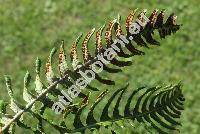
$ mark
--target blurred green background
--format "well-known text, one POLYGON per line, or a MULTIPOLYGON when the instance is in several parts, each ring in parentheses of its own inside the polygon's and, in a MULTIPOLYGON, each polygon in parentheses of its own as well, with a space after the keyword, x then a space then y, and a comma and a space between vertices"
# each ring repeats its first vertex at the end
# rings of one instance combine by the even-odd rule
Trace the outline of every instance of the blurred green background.
MULTIPOLYGON (((178 16, 178 23, 183 24, 180 31, 176 34, 164 40, 160 40, 162 46, 158 47, 152 47, 153 49, 144 50, 147 55, 133 58, 134 63, 131 67, 125 68, 123 74, 108 76, 110 78, 116 80, 116 76, 118 86, 122 86, 127 82, 131 82, 130 87, 134 89, 134 88, 145 85, 151 86, 158 85, 163 85, 175 84, 181 81, 183 84, 183 91, 186 98, 185 109, 182 115, 182 120, 181 133, 186 134, 198 134, 200 131, 200 50, 200 15, 199 0, 146 0, 88 0, 62 0, 58 1, 48 0, 0 0, 0 84, 0 98, 3 99, 8 100, 8 96, 6 91, 4 79, 4 74, 8 74, 12 76, 16 98, 21 99, 23 84, 23 78, 26 71, 29 70, 33 75, 34 69, 34 64, 36 57, 39 57, 45 62, 52 47, 58 47, 56 42, 63 39, 65 40, 67 52, 68 54, 72 43, 80 32, 85 33, 94 27, 98 28, 103 24, 116 17, 118 13, 122 16, 122 20, 125 20, 126 15, 133 9, 137 8, 141 9, 146 8, 150 12, 154 9, 166 9, 167 16, 168 15, 173 12, 178 16)), ((94 82, 93 85, 100 85, 94 82)))

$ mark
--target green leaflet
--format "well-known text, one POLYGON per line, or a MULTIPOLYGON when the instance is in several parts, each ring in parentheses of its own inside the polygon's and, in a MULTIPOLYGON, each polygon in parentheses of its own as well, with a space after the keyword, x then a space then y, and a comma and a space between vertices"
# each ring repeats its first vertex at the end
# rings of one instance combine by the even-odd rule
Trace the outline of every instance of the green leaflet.
POLYGON ((10 104, 9 104, 12 111, 16 113, 20 111, 21 109, 19 105, 20 104, 17 104, 16 100, 14 98, 12 86, 11 80, 9 76, 5 76, 5 79, 7 87, 8 94, 10 97, 10 104))
POLYGON ((37 57, 35 64, 36 68, 35 66, 36 70, 36 74, 35 83, 35 90, 37 94, 41 94, 44 88, 43 84, 40 78, 41 63, 41 60, 38 58, 37 57))
POLYGON ((30 85, 30 81, 31 77, 29 72, 27 70, 27 72, 24 78, 24 85, 23 98, 28 104, 30 102, 35 99, 33 97, 31 94, 28 90, 28 88, 27 90, 29 83, 30 85))

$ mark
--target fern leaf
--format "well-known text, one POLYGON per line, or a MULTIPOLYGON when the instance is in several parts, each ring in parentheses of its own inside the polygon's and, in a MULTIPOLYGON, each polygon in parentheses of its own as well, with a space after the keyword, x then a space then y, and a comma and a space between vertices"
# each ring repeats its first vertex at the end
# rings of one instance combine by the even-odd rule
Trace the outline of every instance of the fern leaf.
MULTIPOLYGON (((53 98, 49 95, 58 96, 64 95, 63 94, 60 89, 64 89, 68 88, 75 83, 75 81, 81 77, 80 71, 92 70, 92 64, 96 62, 101 58, 104 70, 109 73, 116 73, 121 72, 122 67, 130 66, 133 62, 129 61, 118 60, 115 56, 122 57, 119 59, 128 58, 137 55, 143 55, 144 53, 136 48, 136 45, 143 47, 149 48, 148 44, 155 45, 161 44, 153 38, 154 33, 157 29, 161 39, 175 33, 179 30, 181 25, 176 24, 177 17, 173 14, 170 15, 164 23, 164 11, 160 11, 159 15, 157 10, 153 11, 149 18, 150 21, 145 24, 142 15, 147 14, 145 9, 136 16, 136 9, 130 13, 126 19, 126 34, 122 31, 121 18, 119 14, 117 19, 111 20, 108 24, 108 26, 104 25, 97 30, 93 29, 87 33, 82 43, 82 50, 83 62, 80 61, 78 57, 77 46, 82 36, 82 33, 75 41, 72 46, 70 55, 73 69, 72 71, 67 64, 67 58, 64 49, 64 42, 62 41, 59 52, 58 67, 60 73, 59 77, 53 70, 53 57, 57 50, 53 48, 48 58, 46 65, 46 72, 45 72, 48 85, 46 86, 40 78, 41 61, 37 58, 36 63, 35 90, 37 95, 35 96, 28 91, 28 87, 30 82, 30 75, 28 71, 24 79, 24 87, 23 98, 28 104, 24 107, 15 100, 12 88, 11 79, 7 76, 5 76, 8 93, 10 97, 10 108, 16 115, 9 115, 3 108, 3 102, 0 106, 2 115, 1 119, 3 126, 3 132, 7 132, 14 133, 14 127, 16 125, 22 128, 28 129, 35 133, 44 133, 43 122, 46 122, 61 133, 81 132, 92 131, 109 128, 109 131, 116 132, 112 129, 112 125, 116 123, 120 126, 123 126, 124 120, 136 120, 142 123, 150 123, 159 133, 165 133, 169 130, 177 130, 176 126, 181 124, 176 119, 180 117, 183 106, 184 98, 181 91, 180 85, 168 87, 164 90, 160 92, 159 91, 161 87, 146 88, 142 87, 135 90, 127 97, 123 96, 127 92, 128 85, 121 89, 116 90, 114 93, 110 93, 107 90, 102 92, 96 100, 89 107, 90 101, 90 95, 86 92, 80 92, 78 96, 81 102, 74 104, 70 103, 62 112, 63 116, 63 120, 58 124, 44 117, 45 110, 52 107, 53 103, 53 98), (120 41, 115 44, 116 53, 111 60, 102 54, 106 53, 106 49, 104 48, 102 39, 103 31, 106 26, 105 34, 106 46, 108 50, 116 40, 120 41), (26 111, 39 121, 37 128, 35 128, 24 123, 23 119, 23 115, 26 111), (103 100, 108 97, 109 94, 111 95, 104 107, 99 118, 95 117, 94 111, 103 100), (131 34, 130 29, 131 25, 134 20, 134 16, 142 25, 138 28, 142 30, 136 34, 131 34), (89 43, 95 32, 96 32, 96 48, 94 58, 88 47, 89 43), (75 116, 73 123, 74 129, 67 128, 64 120, 71 114, 75 116), (37 101, 43 102, 38 113, 32 109, 37 101), (143 94, 137 98, 137 104, 132 107, 131 103, 133 99, 139 92, 143 94), (82 122, 81 117, 84 110, 86 110, 89 106, 88 113, 85 119, 85 123, 82 122), (111 115, 109 112, 111 105, 116 98, 116 102, 111 115), (121 103, 124 98, 128 98, 126 104, 121 105, 121 103), (120 112, 120 107, 124 107, 123 115, 120 112), (121 42, 128 51, 129 52, 123 50, 121 42), (121 37, 122 37, 126 40, 122 42, 121 37), (111 67, 106 64, 111 63, 111 67)), ((115 84, 113 80, 103 78, 97 73, 95 73, 95 79, 102 84, 111 85, 115 84)), ((92 91, 98 91, 100 90, 90 85, 85 85, 92 91)), ((96 65, 97 67, 101 67, 100 65, 96 65)))
MULTIPOLYGON (((180 116, 183 109, 183 104, 184 98, 181 91, 180 85, 176 85, 174 86, 165 88, 159 87, 154 87, 145 89, 144 87, 139 88, 136 90, 134 90, 130 96, 131 100, 133 100, 133 97, 140 92, 144 92, 139 97, 136 104, 134 105, 134 109, 129 111, 131 112, 130 113, 124 112, 128 109, 126 107, 123 113, 127 113, 121 116, 118 112, 119 108, 123 107, 120 103, 123 96, 122 96, 127 88, 127 86, 123 88, 116 91, 110 98, 108 102, 105 106, 103 110, 102 114, 100 118, 100 122, 97 122, 94 118, 93 111, 94 113, 94 108, 96 108, 98 104, 98 103, 102 101, 102 99, 97 99, 89 110, 86 121, 86 125, 82 125, 80 118, 82 112, 86 107, 86 105, 80 108, 76 115, 76 117, 74 121, 79 124, 80 125, 78 125, 74 123, 75 127, 75 129, 71 131, 73 132, 77 132, 78 131, 83 133, 86 129, 99 129, 101 123, 101 125, 105 123, 108 125, 110 125, 115 122, 121 120, 125 119, 136 120, 143 123, 149 122, 159 133, 168 133, 172 131, 180 131, 175 127, 181 124, 178 122, 176 118, 172 117, 171 115, 166 112, 166 108, 172 110, 174 114, 175 112, 171 109, 176 109, 176 113, 176 114, 180 116), (122 92, 121 93, 117 99, 117 101, 113 111, 113 115, 109 117, 108 114, 108 110, 112 101, 113 101, 120 92, 122 92), (159 100, 165 97, 165 93, 167 98, 162 102, 159 100), (175 104, 178 100, 179 104, 179 105, 175 104), (110 124, 105 122, 113 122, 110 124), (164 91, 158 91, 162 89, 164 91), (141 90, 146 90, 144 91, 141 90)), ((130 109, 130 98, 126 101, 130 109)), ((127 105, 124 106, 127 107, 127 105)))

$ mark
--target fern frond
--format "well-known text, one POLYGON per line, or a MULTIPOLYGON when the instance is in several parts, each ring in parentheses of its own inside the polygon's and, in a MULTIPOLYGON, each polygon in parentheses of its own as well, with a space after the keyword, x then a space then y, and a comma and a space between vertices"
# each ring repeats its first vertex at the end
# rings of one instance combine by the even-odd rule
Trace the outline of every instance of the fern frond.
MULTIPOLYGON (((124 119, 129 119, 133 120, 136 119, 140 122, 148 122, 160 132, 165 132, 161 127, 172 130, 176 130, 175 126, 180 124, 173 119, 175 118, 179 118, 183 107, 183 103, 184 99, 179 85, 171 87, 171 89, 155 94, 160 89, 156 87, 148 89, 138 98, 137 103, 132 110, 130 107, 132 99, 138 92, 143 91, 144 88, 140 88, 132 92, 126 103, 124 114, 121 116, 119 109, 121 101, 124 97, 123 96, 127 87, 117 90, 109 99, 102 112, 102 114, 98 122, 94 117, 94 110, 103 99, 107 96, 108 92, 107 90, 101 93, 97 99, 90 108, 86 121, 86 125, 82 123, 80 117, 83 111, 89 104, 90 93, 86 92, 81 92, 77 95, 81 101, 76 104, 74 104, 70 101, 68 106, 62 111, 63 119, 67 118, 69 114, 73 114, 75 117, 73 124, 75 129, 67 128, 63 120, 59 125, 43 116, 45 110, 52 107, 54 100, 51 95, 60 99, 62 99, 63 92, 60 89, 66 89, 75 83, 75 81, 81 77, 80 73, 92 68, 92 64, 97 62, 101 57, 104 70, 109 73, 116 73, 121 72, 122 67, 130 66, 133 62, 120 60, 114 57, 109 61, 108 57, 103 55, 116 40, 119 40, 116 44, 116 56, 118 56, 122 59, 131 57, 135 55, 141 55, 145 54, 135 46, 137 45, 143 47, 149 48, 148 44, 153 45, 159 45, 160 43, 152 37, 157 30, 161 39, 179 30, 180 26, 176 24, 176 17, 173 13, 168 17, 166 22, 164 22, 164 11, 161 11, 158 15, 157 10, 153 11, 149 19, 150 21, 145 25, 140 26, 141 31, 137 34, 131 34, 130 29, 132 22, 134 22, 134 16, 136 16, 136 9, 130 13, 126 19, 126 35, 123 31, 121 23, 121 17, 119 14, 117 19, 111 20, 108 24, 108 26, 104 25, 96 31, 96 49, 94 55, 94 57, 88 48, 89 42, 95 32, 95 29, 93 29, 85 35, 82 43, 83 63, 78 57, 77 46, 82 37, 82 33, 73 43, 70 54, 73 70, 71 70, 67 64, 67 57, 64 50, 64 41, 62 41, 59 51, 59 60, 58 69, 60 73, 59 76, 53 71, 53 60, 56 53, 56 48, 53 48, 47 60, 45 73, 48 85, 45 85, 43 81, 40 78, 41 61, 37 57, 36 64, 35 89, 36 93, 34 94, 30 93, 28 87, 30 80, 30 74, 27 72, 24 79, 24 88, 23 99, 27 102, 27 106, 20 105, 14 98, 13 92, 11 84, 11 79, 7 76, 5 76, 8 93, 10 97, 10 109, 16 114, 0 118, 7 120, 2 122, 3 126, 2 131, 5 132, 12 131, 15 125, 17 125, 23 128, 28 129, 36 133, 43 133, 43 121, 48 123, 61 133, 68 132, 76 132, 80 131, 83 132, 87 129, 99 129, 101 125, 106 126, 105 123, 111 124, 116 121, 124 119), (34 118, 38 119, 38 127, 36 128, 29 126, 23 122, 23 114, 27 112, 30 113, 34 118), (113 115, 109 117, 108 108, 118 94, 117 102, 113 110, 113 115), (39 100, 42 104, 38 112, 32 109, 39 100), (103 45, 103 31, 105 27, 105 35, 106 49, 103 45), (122 42, 124 46, 129 52, 127 54, 122 47, 122 42), (115 68, 106 66, 110 62, 115 68), (122 34, 125 39, 123 43, 121 38, 122 34), (160 116, 164 118, 166 122, 163 122, 160 116), (171 125, 165 124, 167 122, 173 124, 171 125)), ((106 85, 113 85, 116 83, 112 80, 103 78, 97 73, 95 73, 95 79, 99 82, 106 85)), ((87 83, 86 88, 90 89, 90 92, 99 91, 99 90, 87 83)), ((144 21, 141 16, 147 12, 144 10, 137 16, 136 20, 144 21)), ((2 113, 6 115, 5 111, 2 113)), ((99 67, 101 66, 97 65, 95 66, 99 67)))
MULTIPOLYGON (((99 129, 101 125, 108 127, 114 123, 120 120, 127 119, 132 120, 136 120, 143 123, 149 123, 160 133, 168 133, 171 131, 177 131, 179 130, 175 127, 181 123, 177 121, 177 118, 180 118, 181 112, 183 110, 183 106, 184 98, 179 84, 174 86, 166 87, 165 88, 159 87, 146 88, 144 87, 138 88, 137 90, 133 90, 132 94, 129 97, 125 105, 121 105, 123 98, 124 100, 127 96, 124 95, 126 90, 128 86, 125 87, 114 92, 109 98, 102 111, 100 117, 95 119, 94 113, 94 109, 98 107, 98 105, 107 94, 105 91, 100 95, 94 103, 89 109, 86 119, 86 125, 83 125, 82 121, 80 118, 82 112, 83 114, 83 110, 87 108, 87 104, 79 108, 76 114, 74 121, 74 125, 75 129, 71 132, 80 132, 84 133, 85 129, 91 129, 92 131, 95 129, 99 129), (133 108, 129 105, 135 96, 136 99, 136 95, 140 93, 142 92, 133 108), (108 111, 110 107, 114 100, 117 99, 116 103, 111 116, 110 116, 108 111), (124 109, 123 114, 120 114, 119 109, 124 109)), ((114 127, 112 131, 115 131, 114 127)))

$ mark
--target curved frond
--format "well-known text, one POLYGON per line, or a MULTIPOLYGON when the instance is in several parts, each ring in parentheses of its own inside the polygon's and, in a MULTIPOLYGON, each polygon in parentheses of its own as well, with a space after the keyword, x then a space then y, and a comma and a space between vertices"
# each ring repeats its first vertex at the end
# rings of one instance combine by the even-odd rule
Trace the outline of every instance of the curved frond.
POLYGON ((179 30, 181 25, 176 24, 177 15, 171 14, 165 21, 164 16, 164 11, 158 12, 158 10, 154 10, 151 14, 147 23, 143 23, 146 21, 142 16, 146 14, 147 10, 142 10, 138 15, 136 9, 127 16, 125 23, 125 32, 123 29, 120 14, 116 19, 109 21, 108 25, 103 25, 96 31, 93 29, 85 35, 85 37, 82 42, 82 53, 83 61, 80 61, 77 46, 81 40, 82 34, 80 34, 76 40, 72 44, 70 55, 72 71, 67 63, 68 58, 64 48, 64 41, 61 41, 58 57, 58 75, 54 69, 54 58, 56 54, 56 48, 53 48, 48 57, 45 68, 46 82, 41 79, 41 61, 38 57, 35 64, 35 92, 31 92, 29 84, 32 82, 31 75, 28 71, 24 77, 23 98, 26 103, 25 106, 19 103, 15 98, 10 76, 5 76, 8 94, 10 98, 9 102, 0 101, 0 115, 2 131, 6 133, 14 133, 15 127, 16 126, 29 130, 34 133, 45 133, 44 126, 45 122, 61 133, 84 132, 87 130, 94 131, 101 129, 103 127, 114 133, 115 131, 112 127, 116 122, 122 126, 126 124, 121 123, 125 120, 133 120, 143 123, 148 123, 160 133, 166 133, 170 131, 178 131, 176 126, 181 124, 177 120, 180 116, 183 109, 184 96, 183 97, 180 85, 177 85, 164 88, 160 87, 154 87, 150 88, 142 87, 135 90, 131 90, 127 97, 128 84, 123 88, 117 90, 113 93, 109 90, 102 91, 99 87, 93 87, 91 81, 91 75, 94 75, 94 79, 101 84, 110 85, 115 85, 115 81, 108 78, 104 78, 98 73, 104 70, 108 73, 117 73, 122 72, 122 68, 128 66, 132 66, 132 61, 128 61, 126 58, 145 54, 137 46, 148 48, 152 45, 161 45, 154 37, 155 32, 157 31, 161 39, 163 39, 175 33, 179 30), (56 108, 61 109, 62 118, 59 123, 45 117, 44 115, 46 111, 52 108, 56 108), (35 119, 39 121, 37 127, 25 123, 24 113, 28 113, 35 119), (96 48, 95 53, 90 52, 88 45, 91 44, 91 38, 93 38, 94 34, 96 48), (140 29, 139 33, 133 34, 130 30, 133 23, 137 24, 141 23, 138 28, 140 29), (102 111, 98 111, 100 117, 96 117, 95 111, 98 107, 106 98, 108 100, 102 109, 102 111), (73 128, 68 127, 65 122, 69 116, 74 116, 72 123, 73 128), (96 92, 100 94, 95 101, 92 101, 91 92, 96 92), (82 121, 83 111, 87 111, 87 115, 84 114, 86 120, 82 121), (111 50, 115 53, 108 56, 108 50, 111 50), (88 75, 85 71, 89 70, 93 72, 88 75), (72 85, 78 86, 72 90, 72 85), (135 100, 135 105, 132 105, 133 100, 135 100), (37 102, 39 102, 40 106, 36 106, 37 102), (103 39, 105 39, 106 44, 103 43, 103 39), (86 79, 85 77, 90 77, 90 80, 86 79), (88 87, 89 91, 83 89, 88 87), (85 74, 83 79, 82 75, 84 72, 85 74), (68 89, 65 94, 65 89, 68 89), (110 113, 110 108, 112 112, 110 113), (10 112, 11 110, 14 114, 10 112))

